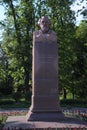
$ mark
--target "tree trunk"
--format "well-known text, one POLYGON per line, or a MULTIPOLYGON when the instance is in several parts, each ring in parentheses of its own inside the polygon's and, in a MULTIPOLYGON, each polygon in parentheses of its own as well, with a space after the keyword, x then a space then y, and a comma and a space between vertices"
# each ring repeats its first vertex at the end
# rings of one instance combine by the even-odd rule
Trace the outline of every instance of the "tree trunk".
POLYGON ((63 88, 63 99, 66 99, 67 93, 66 94, 66 90, 67 89, 63 88))
POLYGON ((25 68, 25 74, 24 81, 25 91, 25 95, 28 91, 29 93, 29 73, 25 68))
POLYGON ((21 38, 19 30, 21 30, 19 28, 19 24, 17 22, 16 17, 15 10, 12 0, 10 0, 10 5, 9 5, 12 11, 12 15, 14 20, 14 24, 16 33, 17 39, 18 44, 21 45, 21 38))

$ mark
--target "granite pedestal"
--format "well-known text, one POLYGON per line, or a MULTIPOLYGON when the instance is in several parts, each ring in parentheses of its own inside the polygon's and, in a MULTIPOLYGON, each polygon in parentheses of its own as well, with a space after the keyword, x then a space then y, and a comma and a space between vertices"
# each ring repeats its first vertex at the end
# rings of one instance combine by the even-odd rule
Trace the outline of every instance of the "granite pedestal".
POLYGON ((32 53, 33 57, 32 70, 32 82, 33 80, 32 87, 32 104, 30 109, 27 115, 27 120, 30 121, 40 121, 45 120, 47 121, 52 120, 50 121, 57 120, 61 120, 65 117, 64 116, 62 113, 60 106, 59 98, 58 85, 58 55, 57 38, 55 32, 51 31, 47 34, 44 34, 38 31, 35 31, 33 37, 33 49, 32 53))

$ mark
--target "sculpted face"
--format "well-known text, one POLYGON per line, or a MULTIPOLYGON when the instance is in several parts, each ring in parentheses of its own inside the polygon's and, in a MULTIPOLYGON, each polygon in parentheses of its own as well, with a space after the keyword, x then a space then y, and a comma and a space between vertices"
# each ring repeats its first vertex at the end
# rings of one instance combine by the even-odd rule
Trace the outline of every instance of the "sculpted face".
POLYGON ((40 25, 41 30, 43 33, 47 33, 49 31, 50 23, 49 19, 46 17, 42 17, 39 22, 39 27, 40 25))

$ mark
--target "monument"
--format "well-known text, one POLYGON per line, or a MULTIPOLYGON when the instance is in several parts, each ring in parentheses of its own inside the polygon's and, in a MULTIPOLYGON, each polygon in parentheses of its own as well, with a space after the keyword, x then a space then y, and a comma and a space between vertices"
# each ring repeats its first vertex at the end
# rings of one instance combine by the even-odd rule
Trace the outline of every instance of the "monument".
POLYGON ((40 30, 35 31, 33 34, 33 45, 32 54, 33 58, 32 65, 32 103, 29 111, 27 115, 27 120, 30 121, 51 121, 62 120, 64 117, 60 107, 58 87, 58 50, 57 37, 55 32, 51 30, 50 29, 50 21, 47 16, 43 16, 40 20, 39 18, 38 25, 40 26, 40 30))
POLYGON ((3 129, 29 129, 50 129, 65 129, 69 128, 72 129, 77 128, 78 130, 81 128, 85 129, 86 130, 87 126, 87 122, 81 119, 81 120, 76 119, 73 117, 64 117, 64 116, 61 110, 60 105, 58 94, 58 57, 57 38, 56 33, 49 29, 50 25, 50 22, 48 18, 46 17, 42 17, 39 21, 39 25, 41 29, 42 30, 36 31, 34 32, 33 37, 33 54, 32 73, 32 81, 33 79, 32 88, 32 104, 30 109, 27 115, 27 123, 26 121, 26 117, 24 116, 9 116, 3 129))

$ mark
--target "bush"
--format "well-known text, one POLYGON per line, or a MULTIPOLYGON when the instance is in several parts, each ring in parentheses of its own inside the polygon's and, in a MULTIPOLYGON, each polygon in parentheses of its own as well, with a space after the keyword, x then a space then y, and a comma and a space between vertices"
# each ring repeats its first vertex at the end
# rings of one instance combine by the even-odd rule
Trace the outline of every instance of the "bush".
POLYGON ((67 99, 65 100, 61 100, 60 102, 61 106, 72 106, 70 107, 78 106, 87 107, 87 100, 75 100, 71 99, 67 99))
POLYGON ((26 101, 31 101, 31 97, 32 93, 33 92, 29 91, 25 94, 25 97, 26 101))
POLYGON ((0 96, 1 98, 3 94, 0 92, 0 96))
POLYGON ((14 101, 10 100, 3 100, 5 101, 1 100, 0 101, 0 105, 3 105, 1 104, 5 105, 14 104, 14 101))
POLYGON ((19 92, 14 92, 12 96, 15 101, 15 102, 19 102, 19 101, 21 97, 21 92, 17 91, 19 92))

